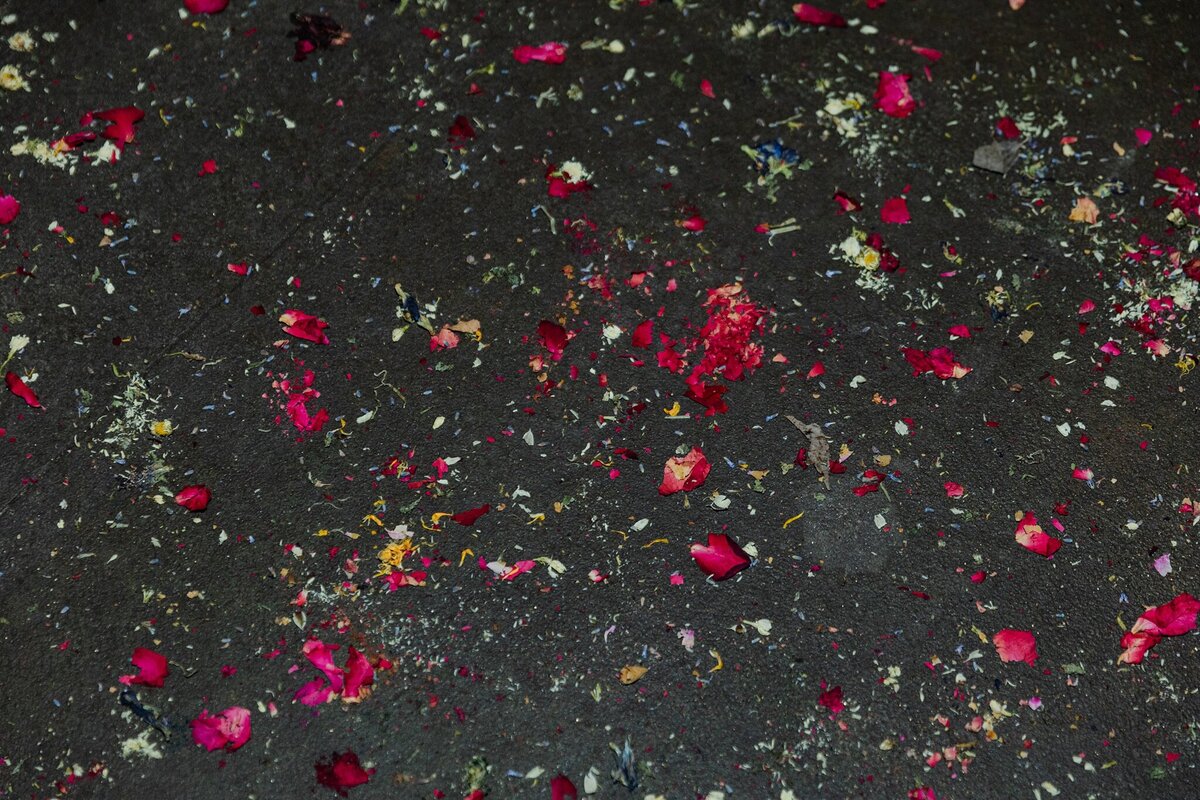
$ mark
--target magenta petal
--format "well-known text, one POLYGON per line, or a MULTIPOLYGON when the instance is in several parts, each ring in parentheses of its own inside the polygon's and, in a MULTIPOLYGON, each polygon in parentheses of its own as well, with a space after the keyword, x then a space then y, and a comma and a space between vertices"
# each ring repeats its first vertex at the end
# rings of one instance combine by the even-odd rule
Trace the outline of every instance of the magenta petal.
POLYGON ((1023 661, 1033 667, 1038 657, 1035 638, 1032 632, 1012 629, 1002 629, 993 636, 993 643, 1000 658, 1004 662, 1014 662, 1023 661))
POLYGON ((332 689, 324 679, 317 678, 301 686, 294 694, 293 700, 308 706, 322 705, 330 701, 333 695, 332 689))
POLYGON ((374 669, 364 655, 351 646, 348 650, 347 664, 344 669, 345 679, 345 686, 341 696, 346 699, 359 699, 362 687, 369 686, 373 683, 374 675, 374 669))
POLYGON ((199 717, 191 722, 194 743, 204 746, 208 751, 223 748, 232 751, 238 749, 250 739, 250 711, 244 707, 232 706, 215 715, 210 715, 206 709, 202 711, 199 717))
POLYGON ((1197 616, 1200 611, 1200 601, 1189 594, 1183 593, 1170 601, 1147 611, 1139 617, 1131 630, 1135 634, 1145 632, 1161 636, 1175 636, 1190 632, 1196 628, 1197 616))
POLYGON ((193 512, 202 511, 207 507, 211 499, 211 492, 205 485, 192 485, 182 488, 174 497, 175 503, 193 512))
POLYGON ((578 792, 572 781, 566 775, 560 774, 551 780, 550 784, 551 794, 551 800, 578 800, 578 792))
POLYGON ((718 581, 731 577, 749 566, 750 559, 747 553, 735 542, 726 535, 709 533, 707 545, 691 544, 691 554, 700 569, 718 581))
POLYGON ((204 747, 207 751, 211 751, 222 748, 227 741, 221 730, 221 719, 217 716, 210 715, 207 710, 202 710, 200 716, 190 722, 194 742, 204 747))
POLYGON ((192 14, 214 14, 219 13, 225 10, 229 4, 229 0, 184 0, 184 5, 187 11, 192 14))
POLYGON ((0 225, 8 225, 16 218, 19 213, 21 206, 14 196, 10 195, 0 195, 0 225))
POLYGON ((119 681, 125 685, 142 685, 155 688, 162 687, 169 672, 167 659, 160 654, 146 648, 139 647, 134 649, 130 661, 140 671, 136 674, 120 676, 119 681))
POLYGON ((332 691, 337 694, 341 693, 344 683, 344 675, 342 670, 335 665, 333 658, 333 651, 336 647, 331 647, 316 639, 310 639, 303 645, 303 653, 313 666, 320 670, 330 682, 332 691))
POLYGON ((912 222, 905 198, 901 197, 894 197, 888 199, 881 208, 880 215, 882 222, 890 224, 906 224, 912 222))

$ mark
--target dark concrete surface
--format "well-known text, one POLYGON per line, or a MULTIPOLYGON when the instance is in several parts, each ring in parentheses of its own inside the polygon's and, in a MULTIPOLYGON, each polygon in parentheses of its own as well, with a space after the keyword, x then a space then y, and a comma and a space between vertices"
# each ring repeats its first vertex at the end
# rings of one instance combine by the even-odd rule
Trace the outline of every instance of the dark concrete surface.
POLYGON ((787 2, 339 2, 310 6, 234 0, 218 15, 186 14, 175 3, 7 3, 2 38, 27 31, 36 47, 2 47, 28 88, 0 92, 0 193, 20 201, 19 215, 0 228, 0 349, 29 337, 3 369, 26 382, 43 407, 3 394, 0 470, 0 797, 332 798, 314 766, 349 751, 374 772, 351 798, 531 797, 741 798, 1196 797, 1198 672, 1195 634, 1164 636, 1139 664, 1119 663, 1123 635, 1145 610, 1197 590, 1195 408, 1200 225, 1195 190, 1200 123, 1199 6, 1184 2, 828 1, 846 27, 799 24, 787 2), (312 640, 362 651, 375 670, 369 693, 310 706, 292 699, 318 673, 302 650, 312 640), (146 113, 116 162, 96 163, 103 135, 48 161, 26 152, 104 124, 83 115, 132 105, 146 113), (212 753, 194 742, 190 721, 232 706, 250 710, 249 741, 212 753), (688 549, 722 532, 750 551, 751 565, 727 581, 709 581, 688 549), (297 430, 279 384, 309 372, 329 421, 317 432, 297 430), (329 15, 350 38, 294 61, 293 12, 329 15), (706 327, 709 291, 736 285, 742 315, 762 314, 736 337, 706 327), (694 446, 712 469, 694 490, 661 496, 664 463, 694 446), (785 416, 820 425, 840 466, 825 483, 799 450, 813 444, 785 416), (170 674, 120 701, 135 647, 164 655, 170 674), (687 397, 687 376, 725 346, 734 354, 699 379, 726 389, 720 414, 687 397), (915 373, 903 350, 945 347, 970 371, 958 378, 915 373), (910 75, 911 114, 894 118, 874 103, 880 72, 910 75), (749 149, 775 142, 797 154, 790 174, 759 184, 749 149), (862 269, 840 246, 877 232, 898 269, 862 269), (975 148, 1004 140, 1024 143, 1007 174, 971 168, 975 148), (327 320, 328 345, 285 334, 277 318, 295 308, 327 320), (1023 548, 1013 537, 1023 512, 1063 543, 1050 559, 1023 548), (1003 661, 993 639, 1007 628, 1034 635, 1036 662, 1003 661), (435 332, 460 322, 457 347, 441 348, 397 304, 400 283, 435 332), (548 172, 570 161, 584 165, 590 187, 552 197, 548 172), (386 545, 410 542, 402 567, 414 583, 389 591, 386 545), (518 62, 514 47, 564 42, 564 63, 518 62), (185 485, 209 487, 209 507, 190 513, 172 500, 185 485), (571 333, 558 361, 538 334, 545 320, 571 333), (679 373, 658 365, 663 333, 688 362, 679 373), (912 222, 884 223, 880 208, 904 196, 912 222), (1069 219, 1081 197, 1096 204, 1095 223, 1069 219), (533 564, 507 581, 486 563, 533 564), (465 526, 448 517, 488 504, 490 511, 465 526), (634 347, 633 331, 653 319, 650 347, 634 347), (635 683, 618 679, 624 667, 647 668, 635 683), (475 136, 451 135, 461 115, 475 136))

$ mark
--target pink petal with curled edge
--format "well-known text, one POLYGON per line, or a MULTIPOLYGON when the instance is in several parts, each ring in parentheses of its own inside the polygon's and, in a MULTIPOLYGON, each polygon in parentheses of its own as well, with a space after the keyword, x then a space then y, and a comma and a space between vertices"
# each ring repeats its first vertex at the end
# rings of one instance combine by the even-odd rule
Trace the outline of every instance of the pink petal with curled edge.
POLYGON ((1089 313, 1096 308, 1096 304, 1090 299, 1086 299, 1080 303, 1077 313, 1081 315, 1089 313))
POLYGON ((374 679, 374 669, 363 654, 351 646, 348 650, 347 662, 343 671, 345 675, 345 686, 342 693, 343 700, 353 701, 362 699, 366 693, 364 689, 372 684, 374 679))
POLYGON ((1190 594, 1183 593, 1166 603, 1150 609, 1141 615, 1131 629, 1134 634, 1145 632, 1163 636, 1175 636, 1190 632, 1196 628, 1197 615, 1200 610, 1200 602, 1190 594))
POLYGON ((211 499, 211 492, 205 485, 191 485, 183 488, 174 495, 174 503, 190 511, 197 512, 206 509, 211 499))
POLYGON ((707 545, 692 544, 690 550, 693 558, 701 570, 718 581, 727 579, 748 567, 750 563, 749 555, 735 542, 726 535, 709 533, 707 545))
POLYGON ((140 685, 157 688, 163 686, 165 679, 169 674, 168 662, 165 656, 146 648, 139 647, 134 649, 130 661, 140 671, 136 674, 124 675, 119 678, 119 682, 125 685, 140 685))
POLYGON ((908 84, 908 77, 904 75, 890 72, 880 72, 878 76, 878 82, 875 94, 875 106, 888 115, 897 118, 907 118, 916 108, 916 103, 911 94, 908 84))
POLYGON ((226 709, 218 714, 212 716, 205 708, 198 717, 190 722, 194 742, 209 751, 223 748, 229 751, 233 751, 239 748, 249 740, 251 731, 250 724, 250 712, 246 708, 234 706, 226 709))
POLYGON ((1031 666, 1035 664, 1038 657, 1035 637, 1031 632, 1012 629, 1002 629, 993 636, 993 643, 1000 658, 1004 662, 1014 662, 1023 661, 1031 666))
POLYGON ((1151 633, 1140 633, 1126 632, 1121 639, 1122 652, 1117 659, 1117 663, 1137 664, 1143 661, 1147 652, 1161 641, 1161 636, 1151 633))
POLYGON ((906 224, 911 222, 911 218, 906 201, 903 197, 894 197, 888 199, 881 208, 880 213, 880 217, 883 222, 889 224, 906 224))
POLYGON ((1140 146, 1145 146, 1149 144, 1153 137, 1153 132, 1148 129, 1142 128, 1138 128, 1133 131, 1140 146))
POLYGON ((1016 540, 1025 548, 1044 557, 1050 557, 1061 548, 1062 541, 1045 533, 1037 522, 1036 517, 1031 513, 1027 513, 1022 519, 1016 528, 1015 535, 1016 540))
POLYGON ((328 327, 328 323, 317 317, 297 309, 287 309, 277 320, 284 325, 284 332, 296 337, 319 344, 329 344, 329 340, 323 330, 328 327))
POLYGON ((317 678, 300 687, 293 696, 293 700, 308 706, 315 706, 325 704, 333 698, 333 691, 328 682, 321 678, 317 678))
POLYGON ((14 221, 20 211, 21 205, 13 195, 0 195, 0 225, 7 225, 14 221))
POLYGON ((336 646, 332 647, 316 639, 308 639, 303 646, 303 653, 310 663, 324 674, 329 681, 333 692, 340 694, 344 684, 344 675, 342 670, 334 664, 333 653, 336 646))
POLYGON ((671 457, 664 466, 663 479, 659 489, 659 494, 665 496, 681 491, 690 491, 702 485, 710 471, 711 467, 704 454, 699 448, 693 447, 687 455, 671 457))
POLYGON ((799 3, 793 6, 793 11, 795 19, 800 22, 811 25, 844 28, 847 24, 844 18, 839 14, 818 8, 812 5, 804 3, 799 3))

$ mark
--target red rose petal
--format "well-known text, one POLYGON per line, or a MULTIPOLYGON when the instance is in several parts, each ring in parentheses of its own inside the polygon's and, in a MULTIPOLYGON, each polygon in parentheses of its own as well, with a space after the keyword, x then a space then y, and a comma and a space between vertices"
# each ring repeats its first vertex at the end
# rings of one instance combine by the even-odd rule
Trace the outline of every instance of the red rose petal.
POLYGON ((704 572, 718 581, 727 579, 748 567, 750 563, 749 555, 735 542, 726 535, 709 533, 707 545, 691 544, 690 552, 698 567, 704 572))
POLYGON ((686 455, 669 458, 664 466, 662 483, 659 488, 659 494, 665 496, 681 491, 690 491, 702 485, 710 471, 710 465, 704 454, 699 448, 693 447, 686 455))
POLYGON ((5 374, 5 382, 10 392, 21 399, 29 406, 35 408, 42 408, 41 404, 37 396, 33 391, 16 373, 10 371, 5 374))
POLYGON ((793 11, 795 18, 798 22, 816 26, 823 26, 843 28, 847 25, 846 20, 839 14, 818 8, 807 3, 799 3, 793 6, 793 11))
POLYGON ((139 685, 156 688, 162 687, 166 678, 169 674, 168 662, 165 656, 146 648, 139 647, 134 649, 130 659, 131 663, 140 671, 136 674, 124 675, 119 678, 119 682, 125 685, 139 685))
POLYGON ((211 492, 205 485, 191 485, 183 488, 174 495, 174 502, 190 511, 196 512, 205 510, 211 499, 211 492))
POLYGON ((316 763, 315 767, 317 783, 335 790, 340 796, 347 797, 347 790, 367 783, 376 770, 363 768, 357 755, 351 751, 343 753, 333 753, 330 758, 316 763))
POLYGON ((1031 632, 1012 629, 1002 629, 993 636, 993 643, 1000 658, 1005 663, 1023 661, 1031 666, 1034 665, 1038 656, 1035 637, 1031 632))
POLYGON ((464 526, 471 526, 481 517, 486 514, 491 510, 490 504, 486 504, 476 508, 454 514, 450 518, 455 522, 464 526))
POLYGON ((248 741, 251 733, 250 720, 250 711, 244 707, 232 706, 215 715, 210 715, 206 708, 199 717, 191 721, 193 741, 211 751, 218 749, 224 749, 231 752, 238 749, 248 741))
POLYGON ((547 42, 540 45, 533 46, 529 45, 522 45, 515 48, 512 52, 514 58, 518 63, 526 64, 534 61, 551 64, 560 64, 565 61, 566 45, 556 42, 547 42))

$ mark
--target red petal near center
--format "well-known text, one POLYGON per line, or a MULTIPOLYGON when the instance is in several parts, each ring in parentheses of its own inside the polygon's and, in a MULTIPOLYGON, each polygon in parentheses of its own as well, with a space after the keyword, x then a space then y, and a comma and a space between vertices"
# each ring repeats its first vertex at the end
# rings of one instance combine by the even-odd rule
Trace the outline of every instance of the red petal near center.
POLYGON ((165 656, 146 648, 139 647, 134 649, 130 659, 131 663, 140 671, 136 674, 124 675, 119 678, 119 682, 125 685, 140 685, 157 688, 162 687, 166 678, 169 674, 168 662, 165 656))
POLYGON ((21 399, 29 406, 35 408, 40 408, 42 407, 37 396, 21 378, 15 373, 10 371, 5 374, 5 382, 10 392, 21 399))
POLYGON ((451 518, 454 522, 464 526, 471 526, 481 517, 490 511, 490 504, 484 504, 483 506, 454 514, 451 518))
POLYGON ((1038 656, 1035 637, 1031 632, 1012 629, 1002 629, 993 636, 993 643, 1001 660, 1005 662, 1014 662, 1023 661, 1031 666, 1034 665, 1038 656))
POLYGON ((841 15, 804 3, 800 3, 793 6, 793 11, 795 18, 798 22, 816 26, 825 26, 843 28, 847 25, 846 20, 841 15))
POLYGON ((347 790, 367 783, 376 770, 363 768, 357 755, 351 751, 343 753, 333 753, 330 758, 316 763, 315 767, 317 783, 334 790, 343 797, 347 796, 347 790))
POLYGON ((749 555, 735 542, 726 535, 709 533, 707 545, 692 544, 690 550, 693 558, 701 570, 718 581, 727 579, 748 567, 750 563, 749 555))
POLYGON ((671 457, 664 466, 663 479, 659 489, 659 494, 665 496, 681 491, 690 491, 702 485, 710 471, 710 465, 702 451, 698 448, 693 447, 687 455, 671 457))

